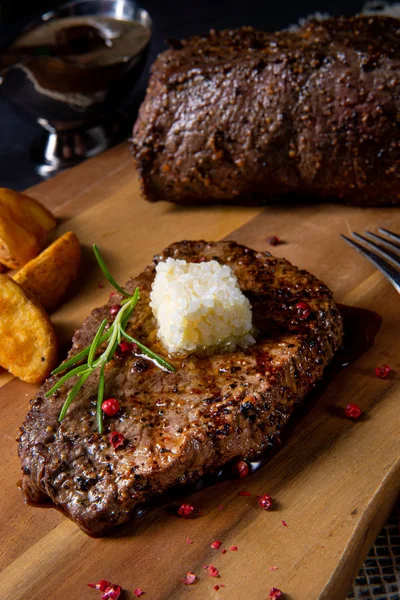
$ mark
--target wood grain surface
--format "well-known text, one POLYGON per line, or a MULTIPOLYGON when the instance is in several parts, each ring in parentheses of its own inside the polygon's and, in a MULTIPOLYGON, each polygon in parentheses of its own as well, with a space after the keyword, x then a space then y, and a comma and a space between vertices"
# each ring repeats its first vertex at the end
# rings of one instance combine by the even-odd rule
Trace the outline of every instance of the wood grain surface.
POLYGON ((0 599, 5 600, 43 600, 100 599, 100 594, 86 585, 103 577, 123 586, 125 600, 134 598, 133 589, 142 586, 148 600, 194 599, 267 600, 271 586, 282 589, 286 600, 344 600, 359 567, 400 492, 399 392, 400 364, 400 298, 384 278, 341 240, 338 233, 381 226, 400 231, 400 209, 362 209, 330 204, 305 206, 181 208, 164 203, 152 205, 142 199, 126 143, 28 191, 52 210, 59 220, 58 234, 71 229, 79 236, 85 252, 78 292, 52 316, 62 342, 68 342, 74 330, 91 309, 105 302, 110 290, 97 285, 103 281, 89 248, 94 241, 99 245, 115 278, 122 283, 137 273, 166 245, 182 239, 231 239, 260 250, 269 250, 324 279, 341 302, 378 311, 384 319, 374 347, 355 363, 337 374, 325 391, 297 423, 286 446, 259 471, 244 480, 225 481, 187 498, 200 511, 197 518, 183 521, 162 505, 107 538, 96 539, 88 537, 58 511, 25 505, 17 485, 21 475, 15 439, 36 388, 0 373, 2 484, 0 550, 0 599), (342 409, 350 401, 359 404, 366 416, 356 423, 343 418, 342 409), (268 492, 276 501, 274 510, 267 512, 257 508, 256 495, 268 492), (394 370, 387 380, 379 380, 374 373, 375 365, 389 363, 394 370), (199 577, 195 586, 185 586, 179 581, 191 570, 199 577), (271 249, 267 244, 267 237, 276 234, 286 242, 271 249), (218 579, 209 576, 202 565, 215 564, 221 575, 218 579), (221 539, 227 554, 209 548, 212 541, 221 539), (240 490, 251 491, 252 497, 238 496, 240 490))

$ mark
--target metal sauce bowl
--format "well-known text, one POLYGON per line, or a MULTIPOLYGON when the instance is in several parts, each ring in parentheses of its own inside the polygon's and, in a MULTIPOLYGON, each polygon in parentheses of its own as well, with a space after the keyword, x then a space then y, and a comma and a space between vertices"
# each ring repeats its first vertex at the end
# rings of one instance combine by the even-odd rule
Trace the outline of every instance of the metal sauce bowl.
POLYGON ((32 55, 21 58, 14 46, 15 41, 5 50, 0 58, 0 64, 3 68, 0 75, 0 94, 24 118, 37 123, 46 130, 34 143, 31 151, 38 172, 45 176, 74 165, 88 157, 95 155, 114 144, 118 137, 118 129, 115 123, 117 110, 129 95, 142 73, 148 53, 153 23, 148 13, 134 0, 74 0, 46 13, 31 23, 17 39, 50 21, 71 17, 101 16, 141 24, 149 31, 149 40, 137 53, 123 56, 112 64, 83 64, 61 56, 32 55))

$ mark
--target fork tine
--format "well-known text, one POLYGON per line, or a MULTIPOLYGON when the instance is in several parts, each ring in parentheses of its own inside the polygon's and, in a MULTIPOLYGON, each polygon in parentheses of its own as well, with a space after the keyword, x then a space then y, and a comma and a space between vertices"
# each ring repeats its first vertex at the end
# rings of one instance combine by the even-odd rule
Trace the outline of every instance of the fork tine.
POLYGON ((397 244, 393 242, 391 242, 381 236, 378 236, 377 234, 367 231, 366 230, 365 235, 378 241, 383 245, 388 248, 394 250, 399 253, 400 249, 400 244, 397 244))
POLYGON ((365 248, 356 242, 352 240, 341 234, 341 236, 345 241, 347 243, 358 251, 366 258, 386 276, 393 285, 400 294, 400 274, 393 266, 389 264, 383 259, 379 256, 373 252, 365 248))
POLYGON ((377 250, 383 257, 393 262, 396 266, 400 268, 400 257, 396 254, 389 250, 384 249, 374 242, 369 240, 363 236, 357 233, 353 232, 352 231, 352 235, 357 239, 364 242, 365 246, 369 249, 377 250))
POLYGON ((400 242, 400 235, 399 235, 384 228, 378 228, 378 230, 380 233, 384 233, 388 237, 393 240, 400 242))

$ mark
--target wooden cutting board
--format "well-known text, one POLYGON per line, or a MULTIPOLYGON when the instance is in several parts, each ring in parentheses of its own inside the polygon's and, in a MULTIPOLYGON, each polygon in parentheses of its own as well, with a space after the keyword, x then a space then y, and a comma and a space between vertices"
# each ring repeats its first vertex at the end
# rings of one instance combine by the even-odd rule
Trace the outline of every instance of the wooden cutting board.
POLYGON ((308 413, 300 419, 286 446, 260 470, 245 480, 226 481, 187 498, 201 513, 193 521, 178 518, 162 506, 107 538, 91 539, 58 511, 25 505, 16 483, 21 478, 15 438, 36 388, 2 373, 0 393, 1 420, 0 455, 2 459, 0 599, 5 600, 43 600, 100 599, 99 592, 89 589, 86 584, 104 578, 119 584, 126 590, 124 599, 132 599, 134 587, 142 587, 148 600, 217 598, 267 600, 271 586, 283 590, 286 600, 344 599, 368 550, 400 492, 399 391, 400 365, 400 297, 384 278, 341 240, 338 233, 381 226, 400 231, 400 209, 363 209, 330 204, 260 208, 178 207, 165 203, 152 205, 143 200, 126 143, 28 191, 54 211, 59 220, 59 233, 72 229, 79 237, 85 250, 79 293, 53 316, 62 341, 67 341, 90 309, 105 302, 111 289, 99 287, 102 278, 89 248, 94 241, 99 245, 115 278, 122 283, 137 273, 166 245, 185 238, 215 240, 227 237, 260 250, 270 250, 323 279, 334 290, 338 301, 379 311, 384 319, 374 347, 353 365, 340 371, 308 413), (355 423, 343 418, 343 407, 353 401, 365 411, 365 418, 355 423), (275 510, 267 512, 257 507, 256 496, 268 492, 275 500, 275 510), (384 363, 391 365, 393 372, 386 381, 376 378, 373 367, 384 363), (179 581, 191 570, 199 577, 195 586, 185 586, 179 581), (221 572, 218 580, 209 576, 202 566, 212 564, 221 572), (271 249, 266 239, 276 234, 286 242, 271 249), (214 540, 221 540, 227 554, 209 548, 214 540), (252 492, 252 497, 237 496, 240 489, 252 492))

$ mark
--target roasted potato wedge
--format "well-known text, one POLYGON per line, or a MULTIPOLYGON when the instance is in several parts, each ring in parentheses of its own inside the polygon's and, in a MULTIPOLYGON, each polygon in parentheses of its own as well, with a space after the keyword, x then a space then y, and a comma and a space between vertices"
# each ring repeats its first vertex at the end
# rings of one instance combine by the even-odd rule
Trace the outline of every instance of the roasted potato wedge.
POLYGON ((24 194, 5 188, 0 188, 0 262, 12 269, 20 268, 39 253, 48 232, 55 227, 56 221, 50 212, 36 200, 24 194))
POLYGON ((34 299, 17 283, 6 275, 0 273, 0 365, 14 375, 24 381, 31 383, 38 383, 44 380, 55 366, 57 358, 57 340, 54 328, 48 316, 41 305, 34 299))
POLYGON ((13 278, 27 291, 37 299, 49 313, 58 306, 68 292, 72 284, 77 277, 81 254, 80 242, 74 232, 67 232, 16 273, 13 278))

